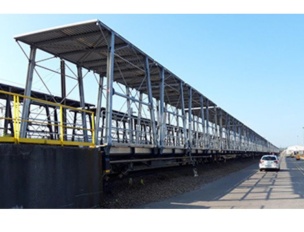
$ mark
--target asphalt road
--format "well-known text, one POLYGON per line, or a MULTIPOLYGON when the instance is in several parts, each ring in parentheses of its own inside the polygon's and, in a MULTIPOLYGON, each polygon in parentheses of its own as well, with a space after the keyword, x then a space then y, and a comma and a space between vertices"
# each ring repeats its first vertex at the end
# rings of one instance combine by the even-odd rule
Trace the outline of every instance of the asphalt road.
POLYGON ((240 209, 304 209, 304 160, 297 161, 295 158, 281 157, 281 169, 279 172, 275 171, 264 171, 260 172, 258 168, 258 163, 242 170, 228 175, 216 181, 205 185, 199 189, 161 202, 151 203, 143 206, 140 208, 153 209, 240 209))

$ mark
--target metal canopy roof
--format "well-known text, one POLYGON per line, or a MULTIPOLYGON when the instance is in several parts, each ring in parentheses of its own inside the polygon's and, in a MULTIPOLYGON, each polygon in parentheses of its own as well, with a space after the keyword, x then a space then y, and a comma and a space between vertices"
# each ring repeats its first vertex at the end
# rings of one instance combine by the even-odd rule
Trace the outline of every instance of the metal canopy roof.
MULTIPOLYGON (((109 39, 113 33, 115 38, 114 51, 115 60, 114 69, 114 81, 144 93, 148 94, 146 78, 145 61, 148 57, 152 94, 155 99, 159 100, 161 96, 160 91, 160 69, 164 70, 165 93, 164 98, 165 103, 169 104, 182 110, 182 105, 180 83, 183 87, 185 109, 188 111, 189 107, 189 85, 185 82, 117 33, 98 20, 92 20, 84 22, 49 29, 26 34, 14 37, 15 39, 60 58, 75 64, 80 67, 84 68, 106 77, 107 67, 107 60, 109 45, 109 39)), ((201 103, 200 98, 204 97, 205 101, 203 107, 209 107, 209 121, 213 123, 218 123, 218 115, 222 115, 223 127, 228 126, 239 125, 246 126, 226 112, 194 88, 191 86, 192 92, 192 114, 201 117, 201 103)), ((74 105, 75 101, 68 104, 74 105)))
MULTIPOLYGON (((86 22, 59 27, 17 36, 16 35, 15 39, 30 45, 87 69, 106 77, 108 44, 108 39, 112 32, 115 34, 115 54, 114 77, 114 81, 128 86, 146 94, 147 92, 145 73, 145 57, 148 57, 150 69, 153 97, 159 100, 160 96, 160 90, 159 86, 160 78, 160 68, 164 68, 165 80, 165 102, 176 107, 181 108, 180 91, 179 83, 185 83, 179 78, 135 46, 98 20, 93 20, 86 22)), ((204 96, 192 87, 193 98, 192 107, 200 107, 200 96, 204 96)), ((188 90, 184 87, 185 107, 188 108, 188 90)), ((209 99, 209 106, 217 106, 209 99)))
MULTIPOLYGON (((67 61, 106 77, 108 46, 108 39, 113 32, 115 39, 115 49, 114 54, 115 58, 114 73, 114 81, 147 94, 147 90, 145 68, 145 59, 147 56, 149 63, 150 75, 153 97, 160 100, 160 68, 164 69, 165 89, 164 102, 181 109, 182 105, 180 90, 180 83, 183 84, 184 101, 186 110, 190 106, 188 101, 189 97, 188 85, 178 77, 124 38, 107 26, 98 20, 93 20, 84 22, 43 30, 14 37, 16 40, 23 42, 67 61)), ((209 121, 215 124, 215 115, 222 114, 223 116, 227 115, 233 121, 241 125, 245 125, 240 122, 222 109, 194 88, 192 87, 192 114, 200 117, 202 111, 195 109, 201 107, 200 98, 202 96, 209 102, 204 101, 204 107, 209 107, 209 121), (215 111, 216 107, 217 113, 215 111)), ((226 123, 226 118, 222 116, 223 127, 226 123)))

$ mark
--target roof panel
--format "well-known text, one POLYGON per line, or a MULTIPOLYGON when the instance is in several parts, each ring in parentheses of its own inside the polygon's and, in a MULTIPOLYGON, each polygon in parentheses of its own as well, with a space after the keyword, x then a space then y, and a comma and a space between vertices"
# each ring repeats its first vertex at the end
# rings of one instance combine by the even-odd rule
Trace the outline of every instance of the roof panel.
MULTIPOLYGON (((149 57, 151 81, 155 84, 159 83, 159 77, 160 69, 164 67, 165 75, 165 99, 166 103, 177 104, 173 106, 181 107, 180 94, 180 83, 184 83, 181 79, 139 49, 128 41, 98 20, 84 22, 40 31, 14 37, 17 41, 21 41, 30 45, 36 46, 37 48, 71 62, 102 75, 106 75, 107 59, 108 46, 107 37, 113 32, 115 35, 115 53, 114 80, 122 84, 126 84, 130 87, 147 93, 144 69, 145 62, 144 57, 149 57)), ((196 107, 200 105, 200 96, 204 96, 192 87, 193 91, 193 101, 192 106, 196 107)), ((153 92, 153 96, 158 100, 160 95, 158 87, 153 92)), ((184 97, 188 100, 188 90, 184 87, 184 97)), ((209 102, 209 106, 216 106, 213 102, 205 97, 209 102)), ((187 100, 185 102, 186 107, 189 105, 187 100)))

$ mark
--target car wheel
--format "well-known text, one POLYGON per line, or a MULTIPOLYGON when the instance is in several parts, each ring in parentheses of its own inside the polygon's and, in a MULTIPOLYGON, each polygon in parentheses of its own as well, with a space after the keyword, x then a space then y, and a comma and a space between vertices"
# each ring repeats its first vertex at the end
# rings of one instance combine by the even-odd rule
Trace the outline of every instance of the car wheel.
POLYGON ((262 169, 259 170, 262 171, 262 169))

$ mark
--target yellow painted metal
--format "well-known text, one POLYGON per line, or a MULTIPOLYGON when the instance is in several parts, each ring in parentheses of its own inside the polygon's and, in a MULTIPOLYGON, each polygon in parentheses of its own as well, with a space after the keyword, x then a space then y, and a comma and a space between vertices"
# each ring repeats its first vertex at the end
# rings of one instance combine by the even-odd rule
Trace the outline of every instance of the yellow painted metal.
POLYGON ((95 118, 94 112, 93 111, 91 116, 93 120, 91 120, 92 122, 92 128, 91 126, 92 133, 92 137, 91 135, 92 140, 92 144, 95 144, 95 122, 94 118, 95 118))
POLYGON ((20 138, 19 141, 21 143, 39 144, 40 144, 44 145, 42 144, 55 145, 62 145, 62 142, 59 140, 53 140, 43 139, 27 138, 20 138))
POLYGON ((63 145, 70 146, 76 146, 74 145, 81 146, 93 146, 93 144, 95 148, 95 146, 93 142, 82 142, 76 141, 78 142, 74 141, 65 141, 64 140, 63 145))
POLYGON ((14 137, 2 136, 4 137, 0 137, 0 142, 7 143, 14 143, 15 142, 15 138, 14 137))
MULTIPOLYGON (((72 146, 87 146, 93 148, 95 148, 95 146, 93 143, 89 142, 71 141, 63 141, 57 140, 43 139, 25 138, 20 138, 19 141, 21 143, 39 144, 44 145, 55 145, 72 146)), ((2 137, 0 140, 1 141, 2 141, 2 137)), ((9 138, 8 136, 7 138, 9 138)), ((8 139, 7 141, 9 141, 8 139)))
POLYGON ((13 98, 13 118, 14 134, 14 141, 15 143, 19 143, 19 137, 20 127, 20 123, 19 106, 20 106, 19 101, 19 97, 18 95, 14 95, 13 98))
POLYGON ((60 106, 60 115, 59 119, 60 117, 60 123, 61 121, 60 126, 60 140, 63 145, 64 137, 63 122, 63 108, 61 104, 60 106))
POLYGON ((76 108, 60 104, 39 99, 31 97, 27 97, 23 95, 0 90, 0 93, 12 96, 13 98, 13 107, 12 111, 13 115, 12 118, 1 117, 0 120, 10 120, 13 122, 14 130, 14 136, 4 135, 0 137, 0 142, 11 143, 29 143, 33 144, 50 145, 73 146, 87 146, 91 148, 96 148, 94 138, 95 133, 94 116, 94 112, 88 110, 76 108), (20 99, 24 99, 26 98, 30 99, 33 102, 43 105, 46 105, 54 107, 58 109, 59 107, 59 122, 55 122, 55 121, 51 123, 40 120, 32 119, 30 120, 21 118, 20 113, 21 108, 20 99), (41 126, 50 126, 59 127, 59 139, 55 140, 48 139, 44 138, 20 138, 20 126, 22 121, 26 121, 31 124, 32 123, 41 126), (91 129, 84 128, 66 125, 63 124, 63 109, 67 109, 73 111, 84 112, 90 116, 92 120, 89 120, 92 122, 91 129), (92 142, 74 141, 69 141, 64 134, 65 129, 75 129, 81 131, 85 130, 90 132, 92 137, 92 142))

